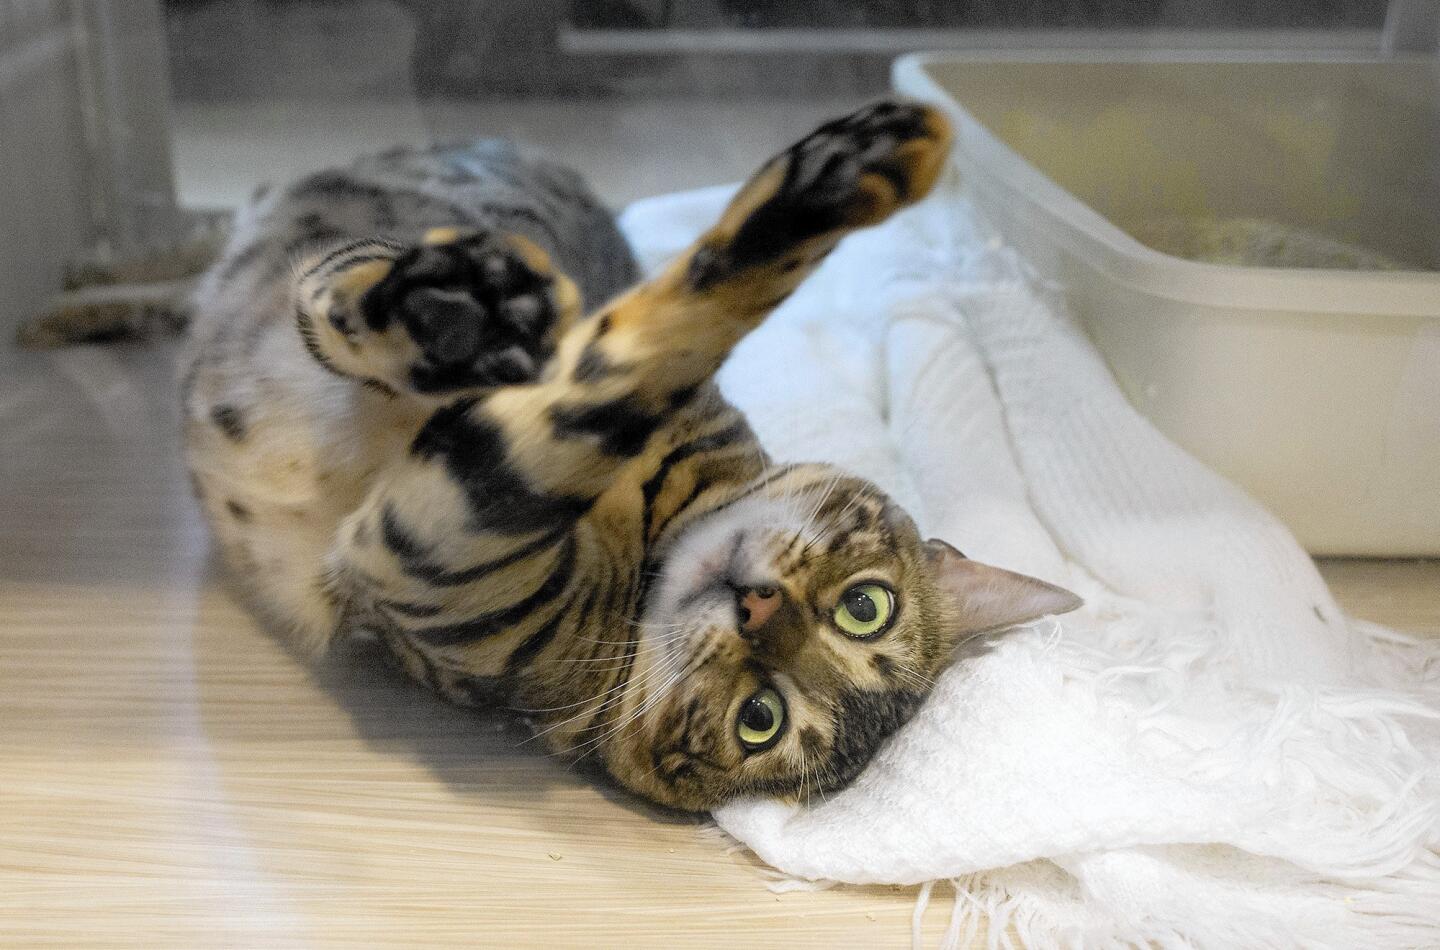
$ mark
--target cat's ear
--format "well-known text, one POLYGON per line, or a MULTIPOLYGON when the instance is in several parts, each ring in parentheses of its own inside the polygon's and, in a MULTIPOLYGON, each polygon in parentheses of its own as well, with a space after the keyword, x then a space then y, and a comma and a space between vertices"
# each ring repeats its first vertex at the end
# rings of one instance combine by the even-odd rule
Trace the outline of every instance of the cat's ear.
POLYGON ((1025 623, 1045 616, 1067 613, 1081 606, 1084 602, 1074 593, 1036 578, 973 561, 944 541, 932 538, 923 544, 931 571, 940 592, 955 605, 959 623, 952 635, 960 638, 1025 623))

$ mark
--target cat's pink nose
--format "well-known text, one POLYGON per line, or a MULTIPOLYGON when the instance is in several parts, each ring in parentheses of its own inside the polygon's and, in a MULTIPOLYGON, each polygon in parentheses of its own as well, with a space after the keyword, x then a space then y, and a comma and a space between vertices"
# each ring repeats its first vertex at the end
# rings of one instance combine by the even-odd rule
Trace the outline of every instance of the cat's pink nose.
POLYGON ((765 624, 780 606, 783 597, 777 588, 764 586, 743 589, 740 596, 741 618, 741 630, 747 633, 757 630, 765 624))

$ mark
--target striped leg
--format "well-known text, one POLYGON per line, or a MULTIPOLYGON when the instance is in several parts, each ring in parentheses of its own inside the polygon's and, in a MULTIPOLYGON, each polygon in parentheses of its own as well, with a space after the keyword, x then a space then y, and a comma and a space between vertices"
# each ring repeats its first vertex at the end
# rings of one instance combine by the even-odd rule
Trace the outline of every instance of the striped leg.
POLYGON ((341 575, 348 569, 400 603, 400 615, 431 618, 456 606, 418 578, 412 562, 418 557, 446 572, 495 564, 495 572, 473 597, 496 617, 496 604, 520 605, 573 560, 575 539, 568 531, 629 461, 717 369, 737 341, 792 291, 846 233, 882 220, 927 193, 941 172, 950 132, 938 113, 921 106, 883 102, 824 126, 765 165, 735 198, 718 223, 661 275, 624 295, 564 334, 547 373, 536 383, 504 387, 454 402, 432 415, 407 456, 392 468, 342 532, 339 555, 341 575))

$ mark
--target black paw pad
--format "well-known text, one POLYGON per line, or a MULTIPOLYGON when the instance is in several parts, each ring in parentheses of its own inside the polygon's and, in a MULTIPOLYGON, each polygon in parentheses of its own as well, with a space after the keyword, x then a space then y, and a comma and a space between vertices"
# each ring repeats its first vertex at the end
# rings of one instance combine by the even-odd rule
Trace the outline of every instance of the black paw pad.
POLYGON ((791 166, 787 191, 799 202, 814 206, 840 205, 851 199, 861 178, 868 174, 879 174, 890 180, 902 202, 909 197, 909 176, 896 157, 897 149, 905 143, 927 135, 927 110, 921 106, 889 101, 882 101, 822 126, 793 147, 790 154, 791 166))
POLYGON ((418 391, 433 392, 466 387, 522 383, 535 379, 551 345, 548 335, 556 319, 550 277, 529 267, 505 241, 490 235, 480 235, 445 244, 417 246, 398 258, 391 272, 362 298, 361 309, 369 328, 380 332, 399 321, 422 352, 423 360, 411 368, 411 382, 418 391))
MULTIPOLYGON (((928 187, 928 182, 917 182, 906 145, 916 140, 935 137, 932 111, 924 106, 884 100, 822 126, 774 159, 784 171, 773 191, 756 205, 726 244, 704 249, 693 259, 688 281, 699 290, 740 270, 781 260, 804 242, 881 220, 885 215, 918 196, 917 187, 928 187), (894 200, 876 200, 873 189, 865 188, 865 180, 877 176, 890 183, 894 200)), ((787 266, 801 266, 792 259, 787 266)))

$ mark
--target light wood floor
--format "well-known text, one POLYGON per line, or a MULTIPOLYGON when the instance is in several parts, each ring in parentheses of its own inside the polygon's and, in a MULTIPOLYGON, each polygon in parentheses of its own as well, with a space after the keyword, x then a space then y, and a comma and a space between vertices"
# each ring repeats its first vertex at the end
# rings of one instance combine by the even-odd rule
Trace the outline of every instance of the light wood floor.
MULTIPOLYGON (((42 357, 0 350, 0 942, 8 945, 234 947, 348 945, 807 947, 908 945, 913 890, 840 888, 775 896, 765 889, 757 862, 704 836, 695 821, 662 814, 596 786, 532 750, 503 722, 448 708, 405 683, 371 672, 361 654, 312 670, 256 629, 220 586, 176 454, 168 353, 163 349, 85 348, 42 357)), ((1364 617, 1440 634, 1440 564, 1333 562, 1324 567, 1342 600, 1364 617)), ((949 915, 948 892, 923 920, 932 946, 949 915)))

